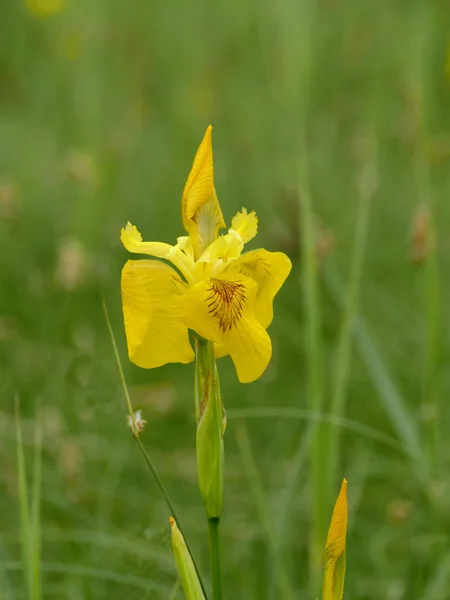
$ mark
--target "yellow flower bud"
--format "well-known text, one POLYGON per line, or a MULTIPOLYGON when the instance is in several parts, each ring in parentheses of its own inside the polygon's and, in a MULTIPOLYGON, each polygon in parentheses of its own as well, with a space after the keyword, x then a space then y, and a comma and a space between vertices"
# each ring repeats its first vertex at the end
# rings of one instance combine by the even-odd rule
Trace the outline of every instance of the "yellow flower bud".
POLYGON ((323 589, 323 600, 342 600, 343 595, 346 563, 346 538, 348 517, 347 494, 347 482, 345 478, 342 483, 341 489, 335 505, 326 542, 325 551, 325 565, 323 589))
POLYGON ((171 532, 171 540, 172 548, 176 564, 178 574, 187 600, 204 600, 204 595, 191 557, 182 534, 175 521, 171 516, 170 520, 171 532))

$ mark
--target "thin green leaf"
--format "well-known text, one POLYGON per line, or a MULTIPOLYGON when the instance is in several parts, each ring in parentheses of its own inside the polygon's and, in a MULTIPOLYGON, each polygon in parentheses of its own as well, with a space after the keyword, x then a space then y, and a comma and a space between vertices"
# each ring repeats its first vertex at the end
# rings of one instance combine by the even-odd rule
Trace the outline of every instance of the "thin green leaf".
POLYGON ((421 600, 448 600, 448 592, 450 588, 450 553, 446 553, 443 558, 442 561, 438 564, 435 572, 431 578, 426 588, 421 600))
POLYGON ((247 431, 246 427, 242 424, 238 424, 236 428, 236 438, 239 450, 255 505, 257 515, 258 515, 269 548, 271 561, 272 577, 277 583, 281 597, 287 600, 295 598, 293 594, 284 566, 280 560, 274 532, 259 471, 256 464, 247 431))
MULTIPOLYGON (((369 221, 370 209, 372 198, 375 191, 376 169, 373 158, 369 157, 361 172, 359 190, 359 203, 355 229, 355 233, 350 276, 347 290, 335 364, 336 364, 330 413, 332 416, 338 419, 344 417, 351 362, 351 335, 358 308, 359 291, 362 274, 369 221)), ((328 498, 331 505, 332 491, 336 483, 335 479, 338 472, 340 452, 340 431, 338 427, 332 426, 328 428, 327 440, 328 498)))
POLYGON ((228 420, 239 419, 255 419, 266 418, 271 420, 275 418, 282 418, 290 420, 295 419, 303 420, 313 422, 317 420, 332 424, 336 427, 349 430, 359 434, 367 438, 381 443, 389 447, 405 454, 409 455, 409 447, 407 447, 396 439, 376 429, 370 427, 361 422, 346 418, 339 418, 327 413, 318 413, 305 409, 298 409, 294 407, 259 407, 255 408, 233 409, 226 412, 228 420))
MULTIPOLYGON (((360 317, 354 320, 353 336, 356 347, 369 372, 381 403, 393 427, 400 439, 407 448, 409 453, 418 467, 415 471, 421 482, 425 482, 428 476, 428 467, 416 426, 407 408, 406 403, 375 346, 363 319, 360 317)), ((324 271, 325 283, 332 297, 338 306, 342 308, 345 302, 342 283, 336 272, 329 263, 324 271)))
MULTIPOLYGON (((94 569, 86 565, 61 563, 55 562, 42 562, 42 571, 46 573, 70 576, 81 577, 129 586, 151 591, 161 594, 165 599, 167 596, 167 586, 157 583, 146 578, 136 576, 129 573, 122 573, 105 569, 94 569)), ((8 571, 22 571, 22 566, 19 561, 1 561, 0 567, 8 571)))
POLYGON ((28 490, 24 452, 22 432, 20 418, 20 410, 18 397, 15 398, 15 416, 17 449, 17 461, 19 493, 20 520, 21 538, 22 564, 22 570, 24 578, 24 584, 28 598, 34 600, 33 595, 33 566, 31 554, 32 534, 30 527, 30 518, 29 511, 28 490))
POLYGON ((172 590, 169 597, 169 600, 175 600, 178 596, 178 595, 180 588, 180 583, 179 579, 177 579, 173 586, 172 590))
POLYGON ((33 600, 41 600, 41 571, 40 567, 41 557, 41 536, 40 515, 41 493, 41 478, 42 456, 42 430, 38 420, 36 418, 35 429, 35 448, 33 478, 32 503, 32 540, 31 557, 33 568, 32 578, 33 600))

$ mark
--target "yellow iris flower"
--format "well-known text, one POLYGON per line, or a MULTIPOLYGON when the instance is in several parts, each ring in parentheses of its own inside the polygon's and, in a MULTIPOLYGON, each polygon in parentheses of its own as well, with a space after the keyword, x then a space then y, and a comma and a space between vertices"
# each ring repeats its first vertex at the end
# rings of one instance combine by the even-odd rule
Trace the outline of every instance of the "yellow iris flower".
POLYGON ((188 236, 179 237, 175 246, 159 242, 144 242, 138 229, 129 223, 121 232, 121 241, 129 252, 143 254, 165 260, 129 260, 123 268, 121 283, 123 311, 129 357, 132 362, 143 368, 152 368, 173 362, 188 363, 195 358, 189 339, 188 329, 214 343, 216 357, 230 355, 234 362, 240 382, 251 382, 261 376, 270 361, 272 351, 271 342, 266 330, 273 318, 273 300, 290 272, 291 262, 284 253, 259 249, 242 254, 243 246, 257 234, 257 218, 255 212, 248 213, 244 208, 232 220, 231 227, 225 235, 218 236, 225 224, 214 186, 213 158, 211 138, 212 128, 209 126, 196 154, 182 197, 182 220, 188 236))

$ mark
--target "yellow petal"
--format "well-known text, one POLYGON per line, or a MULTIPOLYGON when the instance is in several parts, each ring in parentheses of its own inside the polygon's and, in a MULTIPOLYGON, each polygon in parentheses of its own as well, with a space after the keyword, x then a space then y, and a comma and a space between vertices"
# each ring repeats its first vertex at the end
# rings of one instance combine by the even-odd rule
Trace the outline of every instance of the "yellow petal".
POLYGON ((193 259, 193 250, 192 241, 190 237, 188 236, 181 236, 177 238, 177 247, 181 250, 188 256, 193 259))
POLYGON ((216 359, 221 358, 228 355, 229 354, 228 350, 223 344, 219 343, 215 343, 214 346, 214 355, 216 359))
POLYGON ((125 248, 132 253, 138 253, 150 255, 159 258, 168 258, 173 246, 169 244, 160 242, 143 242, 141 234, 137 228, 129 222, 128 222, 125 228, 122 228, 121 233, 121 240, 125 248))
POLYGON ((323 592, 323 600, 341 600, 343 596, 345 569, 345 560, 346 540, 348 516, 347 495, 347 482, 344 478, 338 498, 335 505, 326 542, 325 551, 325 566, 323 592))
POLYGON ((231 229, 237 232, 240 236, 244 244, 246 243, 255 237, 257 233, 258 220, 255 211, 248 213, 246 209, 242 207, 242 211, 237 213, 233 218, 232 221, 231 229))
POLYGON ((247 211, 244 207, 242 211, 236 214, 232 221, 232 226, 227 234, 219 237, 208 246, 202 253, 198 259, 198 262, 213 262, 220 259, 225 261, 237 259, 241 254, 245 243, 252 239, 257 234, 257 219, 255 211, 247 215, 247 211))
POLYGON ((255 315, 259 322, 266 328, 269 326, 273 318, 273 300, 289 274, 292 266, 290 259, 284 253, 278 252, 269 252, 263 249, 259 249, 245 253, 236 260, 232 262, 228 268, 222 273, 225 278, 228 272, 237 272, 256 281, 258 285, 255 301, 255 315))
POLYGON ((212 144, 211 136, 213 127, 209 126, 195 156, 194 162, 183 191, 182 202, 182 211, 183 225, 192 239, 195 260, 199 257, 202 253, 217 237, 219 230, 226 226, 223 217, 214 187, 214 178, 212 144))
POLYGON ((129 252, 149 255, 158 258, 162 258, 171 261, 181 272, 188 281, 192 281, 192 274, 194 266, 193 260, 189 253, 189 243, 182 238, 182 243, 175 246, 166 243, 158 242, 146 242, 142 241, 142 235, 135 226, 128 222, 125 228, 121 229, 121 240, 124 246, 129 252), (188 252, 182 251, 185 246, 188 252))
POLYGON ((188 330, 179 319, 180 295, 185 285, 175 271, 169 266, 159 261, 149 260, 130 261, 125 264, 122 273, 121 287, 123 311, 129 358, 135 364, 144 368, 152 368, 173 362, 187 363, 193 360, 194 354, 189 342, 188 330))
POLYGON ((211 278, 202 281, 187 290, 182 297, 182 317, 186 326, 195 331, 203 337, 216 343, 219 349, 224 349, 231 357, 235 365, 239 379, 243 384, 253 381, 262 375, 270 360, 272 351, 270 338, 265 330, 254 316, 254 302, 257 289, 256 281, 238 274, 231 279, 211 278))
POLYGON ((228 234, 219 237, 206 248, 198 259, 198 262, 213 262, 220 259, 226 261, 230 259, 235 259, 239 257, 243 248, 243 244, 241 236, 231 229, 228 234))

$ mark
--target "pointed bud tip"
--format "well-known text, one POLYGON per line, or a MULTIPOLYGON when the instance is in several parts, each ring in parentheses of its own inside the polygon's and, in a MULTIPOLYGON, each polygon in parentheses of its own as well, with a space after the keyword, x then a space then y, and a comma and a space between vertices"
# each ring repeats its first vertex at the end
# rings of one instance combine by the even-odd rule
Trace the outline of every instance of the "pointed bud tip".
POLYGON ((172 517, 170 517, 169 520, 170 527, 172 528, 175 524, 176 523, 174 518, 172 517))
POLYGON ((210 148, 210 152, 212 152, 212 126, 213 125, 209 124, 206 130, 202 141, 200 146, 204 145, 204 144, 210 148))

